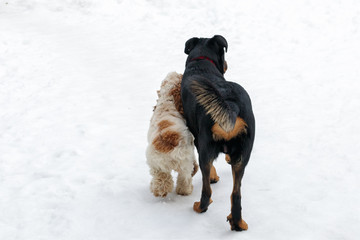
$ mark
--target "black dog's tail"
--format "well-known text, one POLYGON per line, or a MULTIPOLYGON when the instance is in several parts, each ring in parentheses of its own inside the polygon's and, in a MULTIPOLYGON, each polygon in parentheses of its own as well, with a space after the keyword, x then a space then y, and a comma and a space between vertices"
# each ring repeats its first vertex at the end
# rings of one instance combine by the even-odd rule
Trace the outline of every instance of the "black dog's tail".
POLYGON ((220 127, 226 132, 231 132, 234 128, 237 117, 237 113, 233 106, 230 105, 213 85, 211 82, 204 78, 196 79, 197 80, 192 82, 190 88, 195 97, 197 101, 205 110, 207 114, 209 114, 214 122, 219 124, 220 127))

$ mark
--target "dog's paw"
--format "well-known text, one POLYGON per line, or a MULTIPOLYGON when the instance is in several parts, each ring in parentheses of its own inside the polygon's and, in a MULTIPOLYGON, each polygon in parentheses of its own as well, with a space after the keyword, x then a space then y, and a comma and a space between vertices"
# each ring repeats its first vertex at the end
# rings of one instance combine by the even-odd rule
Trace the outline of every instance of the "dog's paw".
MULTIPOLYGON (((194 202, 193 209, 195 212, 200 213, 206 212, 208 208, 208 205, 207 207, 202 209, 200 206, 202 204, 199 202, 194 202)), ((213 202, 211 198, 210 197, 209 205, 213 202)))
POLYGON ((179 195, 186 196, 191 194, 193 190, 193 186, 192 184, 188 186, 180 186, 182 187, 177 186, 176 191, 177 194, 179 195))
POLYGON ((210 171, 210 183, 217 183, 219 180, 219 176, 217 174, 216 170, 214 166, 213 165, 210 171))
POLYGON ((193 206, 193 210, 198 213, 206 212, 207 210, 207 208, 203 209, 200 208, 200 202, 195 202, 193 206))
POLYGON ((155 197, 166 197, 168 193, 169 193, 172 191, 174 183, 173 185, 173 183, 172 176, 168 173, 160 172, 155 175, 150 184, 150 189, 152 193, 153 193, 155 197))
POLYGON ((210 176, 210 182, 211 184, 216 183, 218 182, 220 178, 218 177, 220 176, 216 176, 212 178, 210 176))
POLYGON ((166 197, 168 193, 167 192, 163 192, 155 191, 153 193, 155 197, 162 197, 162 198, 166 197))
POLYGON ((229 221, 231 228, 231 230, 240 231, 247 230, 248 228, 248 226, 246 222, 242 219, 239 221, 237 221, 235 222, 232 217, 232 214, 231 214, 227 217, 227 221, 229 221))

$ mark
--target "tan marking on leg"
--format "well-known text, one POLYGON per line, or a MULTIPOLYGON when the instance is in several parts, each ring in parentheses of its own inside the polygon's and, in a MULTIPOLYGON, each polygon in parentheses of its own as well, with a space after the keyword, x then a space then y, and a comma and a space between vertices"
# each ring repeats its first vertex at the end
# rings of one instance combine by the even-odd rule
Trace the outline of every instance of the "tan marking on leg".
MULTIPOLYGON (((194 202, 193 209, 195 212, 200 213, 204 212, 204 209, 201 209, 200 206, 200 202, 194 202)), ((210 197, 209 204, 209 205, 213 202, 211 198, 210 197)))
POLYGON ((210 172, 210 181, 211 183, 215 183, 219 181, 219 176, 217 174, 216 170, 214 166, 212 166, 210 172))
POLYGON ((197 172, 199 167, 196 161, 194 161, 193 163, 194 169, 193 167, 193 171, 191 175, 193 177, 197 172))
POLYGON ((234 223, 232 218, 232 214, 231 214, 227 217, 227 221, 229 221, 231 226, 231 230, 235 230, 235 226, 234 225, 238 226, 241 230, 248 230, 248 224, 242 219, 236 223, 234 223))
POLYGON ((213 139, 216 141, 224 140, 228 141, 233 138, 244 132, 245 134, 247 130, 246 129, 247 125, 245 121, 242 118, 238 117, 237 117, 234 128, 229 132, 227 132, 221 128, 219 124, 217 123, 214 124, 211 130, 213 134, 213 139))
MULTIPOLYGON (((202 174, 202 190, 200 202, 195 202, 193 207, 194 211, 198 212, 198 213, 207 211, 208 207, 212 202, 211 198, 212 192, 212 190, 210 184, 210 173, 212 165, 212 161, 200 165, 200 167, 202 174)), ((199 155, 199 161, 206 160, 202 157, 204 156, 199 155)))
POLYGON ((161 133, 154 139, 152 143, 155 149, 160 152, 165 153, 167 153, 174 149, 179 143, 180 138, 180 134, 178 132, 172 131, 167 131, 161 133))
POLYGON ((242 219, 240 219, 242 220, 237 223, 240 228, 244 230, 247 230, 248 228, 248 224, 242 219))
POLYGON ((200 202, 194 202, 193 209, 195 212, 200 213, 203 211, 200 209, 200 202))
MULTIPOLYGON (((246 222, 242 219, 241 219, 236 222, 234 222, 231 212, 230 214, 227 218, 227 221, 229 221, 231 228, 231 230, 241 231, 242 230, 247 230, 248 228, 248 226, 246 222)), ((232 194, 230 198, 231 200, 231 211, 233 211, 233 195, 236 189, 236 171, 238 171, 241 167, 241 163, 239 163, 235 165, 232 165, 233 187, 234 186, 232 194)), ((240 176, 240 187, 241 185, 241 180, 242 176, 240 176)), ((240 194, 240 198, 241 196, 241 192, 239 192, 240 194)), ((240 207, 240 212, 241 210, 241 205, 240 207)))
POLYGON ((159 122, 158 125, 159 131, 162 131, 167 128, 174 125, 174 123, 168 120, 163 120, 159 122))
POLYGON ((227 153, 225 156, 225 160, 228 162, 226 163, 230 163, 231 161, 230 157, 227 153))
POLYGON ((180 81, 170 90, 169 95, 172 96, 173 96, 174 100, 175 107, 180 114, 183 115, 184 115, 184 112, 181 97, 181 81, 180 81))

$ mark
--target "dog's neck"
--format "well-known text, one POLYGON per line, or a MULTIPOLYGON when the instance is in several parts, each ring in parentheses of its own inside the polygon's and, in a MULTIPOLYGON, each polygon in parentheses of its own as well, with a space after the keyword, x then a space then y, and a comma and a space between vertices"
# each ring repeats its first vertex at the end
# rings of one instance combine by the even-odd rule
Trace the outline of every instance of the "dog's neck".
POLYGON ((190 62, 200 60, 208 60, 209 61, 216 66, 215 62, 211 59, 205 56, 199 56, 201 57, 197 57, 190 60, 190 62))
POLYGON ((198 58, 193 58, 188 61, 187 63, 185 72, 192 75, 195 74, 214 74, 223 76, 223 73, 221 73, 213 60, 207 57, 196 57, 198 58), (196 61, 200 61, 201 60, 205 60, 212 63, 215 67, 216 68, 210 68, 205 66, 201 64, 196 64, 196 61))

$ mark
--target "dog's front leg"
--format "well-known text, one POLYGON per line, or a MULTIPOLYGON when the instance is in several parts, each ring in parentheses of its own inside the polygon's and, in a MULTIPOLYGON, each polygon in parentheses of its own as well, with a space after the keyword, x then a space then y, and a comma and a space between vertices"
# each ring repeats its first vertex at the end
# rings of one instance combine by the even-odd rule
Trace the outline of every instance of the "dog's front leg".
POLYGON ((201 213, 207 211, 208 207, 212 202, 211 197, 211 193, 212 193, 210 185, 210 173, 212 165, 212 161, 208 161, 208 159, 205 159, 201 156, 199 156, 200 167, 202 174, 202 183, 203 181, 202 193, 200 202, 195 202, 193 208, 195 212, 201 213))

